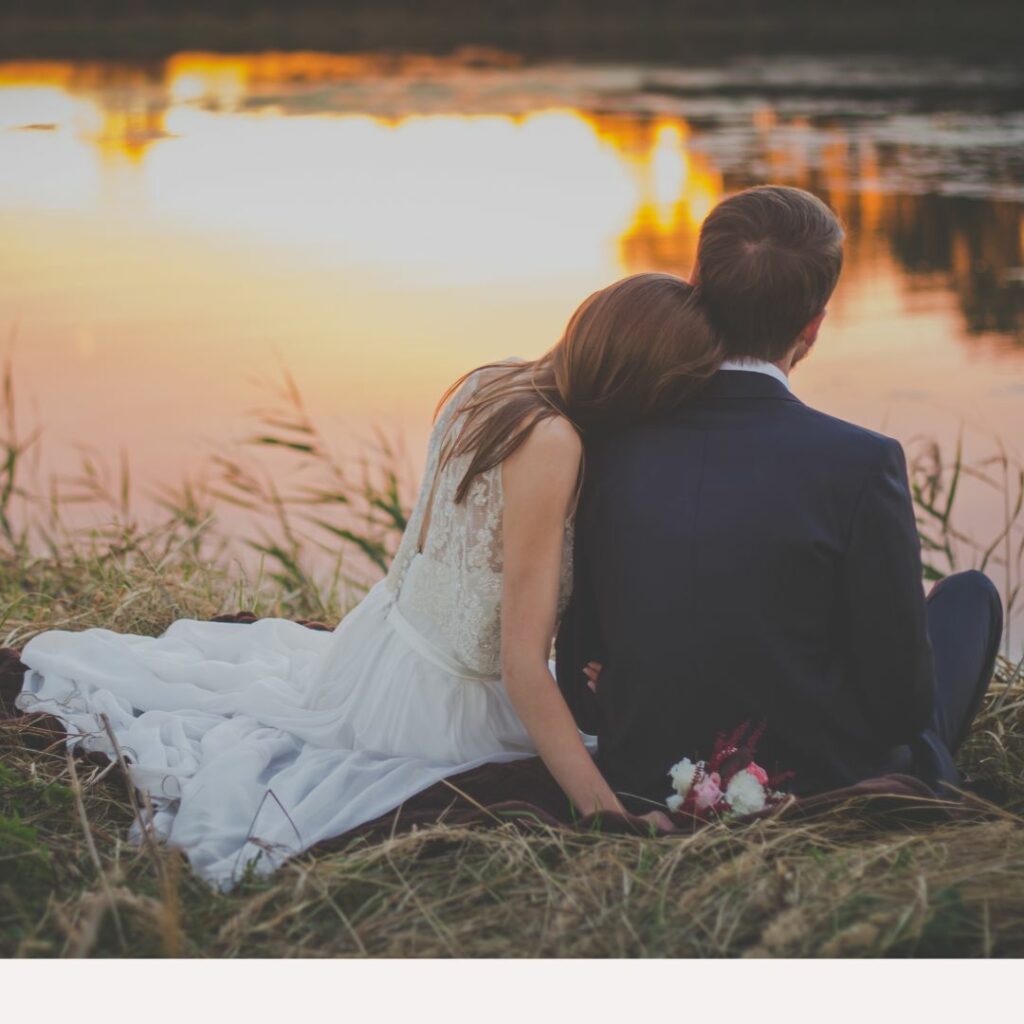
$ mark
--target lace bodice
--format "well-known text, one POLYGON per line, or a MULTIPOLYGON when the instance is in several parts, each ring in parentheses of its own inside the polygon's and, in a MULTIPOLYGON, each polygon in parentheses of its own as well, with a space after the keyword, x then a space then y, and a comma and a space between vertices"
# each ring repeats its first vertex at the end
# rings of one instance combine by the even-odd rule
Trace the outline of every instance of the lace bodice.
MULTIPOLYGON (((503 491, 500 465, 474 478, 464 502, 456 505, 455 494, 469 460, 469 455, 452 459, 437 473, 446 438, 457 436, 460 425, 460 408, 480 383, 479 373, 472 375, 439 415, 430 439, 424 476, 418 499, 386 579, 386 586, 395 596, 404 618, 429 641, 451 656, 472 675, 496 679, 500 674, 500 645, 503 560, 503 491), (425 520, 427 525, 421 551, 420 542, 425 520)), ((560 580, 559 616, 564 610, 571 592, 573 523, 571 517, 566 524, 560 580)))

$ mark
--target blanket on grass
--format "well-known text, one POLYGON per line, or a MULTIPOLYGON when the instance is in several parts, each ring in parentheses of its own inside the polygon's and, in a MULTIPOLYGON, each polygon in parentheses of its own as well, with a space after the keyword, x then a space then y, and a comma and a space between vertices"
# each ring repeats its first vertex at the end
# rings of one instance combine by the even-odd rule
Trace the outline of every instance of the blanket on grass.
MULTIPOLYGON (((487 764, 439 782, 410 799, 391 812, 312 848, 314 853, 340 849, 356 838, 372 840, 441 822, 451 825, 487 827, 511 822, 525 829, 561 828, 609 834, 649 834, 650 825, 630 815, 609 814, 578 816, 538 756, 509 763, 487 764)), ((893 774, 860 782, 853 786, 798 798, 792 797, 752 818, 773 816, 799 821, 831 814, 842 808, 856 809, 856 817, 862 824, 866 818, 883 823, 923 824, 975 816, 984 811, 984 801, 939 799, 925 783, 908 775, 893 774)), ((0 648, 0 718, 18 727, 24 745, 43 750, 63 742, 65 733, 59 719, 41 713, 19 714, 14 705, 26 668, 14 648, 0 648)), ((707 822, 677 814, 670 816, 681 834, 691 834, 707 822)), ((216 616, 213 621, 252 622, 257 618, 248 612, 216 616)), ((317 621, 296 620, 309 628, 325 630, 331 628, 317 621)), ((86 754, 85 758, 107 762, 103 755, 86 754)))

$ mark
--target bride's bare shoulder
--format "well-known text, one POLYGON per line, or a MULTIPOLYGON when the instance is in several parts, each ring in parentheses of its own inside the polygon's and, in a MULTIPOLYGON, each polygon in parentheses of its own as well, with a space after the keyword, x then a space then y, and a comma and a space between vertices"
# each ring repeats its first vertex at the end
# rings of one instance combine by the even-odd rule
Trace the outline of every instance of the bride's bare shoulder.
POLYGON ((537 449, 552 453, 557 452, 578 457, 583 449, 581 437, 576 428, 565 416, 553 415, 539 422, 534 428, 527 443, 534 441, 537 449))
POLYGON ((574 507, 582 458, 583 446, 577 431, 568 420, 561 416, 551 416, 536 424, 520 447, 504 460, 501 469, 507 524, 549 524, 562 523, 574 507))
POLYGON ((533 472, 546 470, 576 472, 583 452, 582 440, 575 427, 564 416, 556 415, 544 419, 535 425, 521 446, 507 461, 530 467, 533 472))

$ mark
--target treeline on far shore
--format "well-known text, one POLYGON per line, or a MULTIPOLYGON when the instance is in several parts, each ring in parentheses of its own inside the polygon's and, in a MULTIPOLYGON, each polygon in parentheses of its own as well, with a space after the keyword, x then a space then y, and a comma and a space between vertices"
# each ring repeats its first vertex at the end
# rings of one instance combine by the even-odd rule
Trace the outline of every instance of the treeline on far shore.
POLYGON ((560 57, 599 60, 707 60, 743 54, 877 52, 977 59, 1013 59, 1019 50, 1024 14, 1019 0, 828 0, 731 0, 717 5, 705 0, 507 0, 481 3, 477 0, 0 0, 0 57, 156 59, 185 48, 236 51, 274 49, 450 51, 471 46, 496 48, 539 59, 560 57))

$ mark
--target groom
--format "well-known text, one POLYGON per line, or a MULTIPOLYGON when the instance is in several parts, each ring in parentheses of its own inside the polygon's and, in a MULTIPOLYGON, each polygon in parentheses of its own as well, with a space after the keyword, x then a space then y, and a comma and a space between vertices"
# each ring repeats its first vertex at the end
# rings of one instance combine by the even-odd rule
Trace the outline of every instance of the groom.
POLYGON ((919 543, 903 452, 897 441, 809 408, 792 392, 790 372, 813 348, 842 265, 843 228, 826 204, 800 189, 769 186, 750 189, 719 203, 702 226, 694 276, 708 315, 723 341, 726 361, 700 396, 669 418, 598 440, 587 449, 587 482, 578 517, 574 597, 558 637, 558 681, 583 730, 598 733, 600 769, 633 810, 646 810, 671 792, 667 769, 682 758, 708 757, 717 734, 747 722, 767 725, 757 757, 767 768, 793 771, 792 790, 810 794, 892 772, 913 773, 937 789, 960 781, 953 759, 989 684, 1003 628, 998 593, 986 577, 974 571, 947 578, 924 597, 919 543), (592 660, 603 665, 594 693, 581 669, 592 660))

